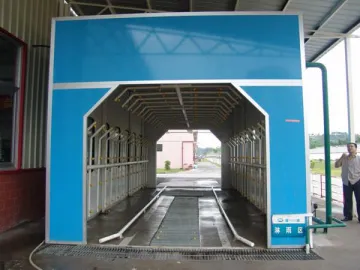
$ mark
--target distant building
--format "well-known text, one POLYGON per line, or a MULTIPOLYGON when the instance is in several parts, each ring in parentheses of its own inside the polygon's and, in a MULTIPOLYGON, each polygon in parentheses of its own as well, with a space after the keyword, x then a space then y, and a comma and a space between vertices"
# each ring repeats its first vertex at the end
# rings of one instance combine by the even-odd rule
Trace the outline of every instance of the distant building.
POLYGON ((194 165, 195 153, 196 142, 197 132, 189 131, 184 131, 170 131, 166 133, 161 137, 157 143, 157 168, 165 168, 165 161, 169 160, 171 162, 170 167, 173 169, 180 169, 178 168, 187 169, 194 165))

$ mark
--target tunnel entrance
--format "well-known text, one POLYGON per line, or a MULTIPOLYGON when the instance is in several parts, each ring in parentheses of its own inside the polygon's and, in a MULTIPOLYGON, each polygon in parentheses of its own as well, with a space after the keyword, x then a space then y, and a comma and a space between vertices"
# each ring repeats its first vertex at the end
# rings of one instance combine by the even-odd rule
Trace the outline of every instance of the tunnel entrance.
POLYGON ((157 141, 156 149, 157 188, 160 188, 165 186, 170 187, 206 188, 212 187, 221 188, 221 142, 212 134, 210 130, 169 130, 157 141))
POLYGON ((127 246, 212 247, 242 247, 252 245, 266 248, 267 242, 268 222, 266 214, 268 210, 267 196, 268 190, 267 165, 266 117, 240 88, 231 84, 222 84, 176 83, 178 84, 120 85, 110 90, 85 116, 84 135, 86 143, 84 154, 84 162, 86 202, 87 238, 88 243, 98 243, 127 246), (221 142, 221 176, 218 185, 191 187, 184 185, 173 186, 158 182, 157 176, 156 155, 159 147, 158 140, 170 130, 183 130, 187 132, 197 130, 210 130, 221 142))

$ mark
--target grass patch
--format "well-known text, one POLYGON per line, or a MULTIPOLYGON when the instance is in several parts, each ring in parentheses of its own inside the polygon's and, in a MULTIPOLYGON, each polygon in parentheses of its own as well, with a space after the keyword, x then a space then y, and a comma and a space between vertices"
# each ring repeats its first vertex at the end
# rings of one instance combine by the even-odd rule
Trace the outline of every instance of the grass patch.
POLYGON ((217 167, 221 167, 221 164, 216 163, 211 161, 207 159, 204 159, 201 161, 206 162, 216 165, 217 167))
MULTIPOLYGON (((310 169, 313 174, 318 174, 325 175, 325 162, 322 160, 314 160, 314 167, 310 169)), ((340 177, 341 175, 341 168, 335 168, 334 164, 336 163, 333 160, 331 163, 331 175, 335 177, 340 177)))
POLYGON ((182 169, 172 169, 168 170, 160 168, 157 169, 157 174, 165 174, 176 173, 182 171, 182 169))

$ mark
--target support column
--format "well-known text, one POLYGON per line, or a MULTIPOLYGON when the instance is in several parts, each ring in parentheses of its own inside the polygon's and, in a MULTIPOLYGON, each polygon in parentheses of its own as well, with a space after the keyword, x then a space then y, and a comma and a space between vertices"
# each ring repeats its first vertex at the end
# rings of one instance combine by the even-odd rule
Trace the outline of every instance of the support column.
POLYGON ((231 152, 228 145, 227 145, 223 143, 221 145, 221 189, 231 189, 231 182, 230 163, 230 158, 231 152))
POLYGON ((353 72, 352 69, 351 48, 351 42, 350 38, 346 38, 345 41, 345 54, 346 72, 347 94, 348 116, 348 138, 350 142, 355 142, 354 117, 354 102, 353 89, 352 76, 353 72))
MULTIPOLYGON (((351 52, 352 54, 351 42, 350 38, 346 38, 345 41, 345 53, 346 75, 346 87, 347 91, 348 121, 348 140, 351 142, 355 142, 355 138, 354 117, 354 102, 353 87, 352 76, 353 72, 352 65, 352 61, 351 52)), ((353 213, 357 218, 357 214, 356 203, 353 203, 353 213)), ((353 201, 355 201, 355 197, 353 195, 353 201)))
POLYGON ((156 164, 156 142, 150 141, 148 145, 148 158, 149 162, 148 163, 148 172, 147 170, 148 178, 147 187, 150 188, 156 188, 156 164))

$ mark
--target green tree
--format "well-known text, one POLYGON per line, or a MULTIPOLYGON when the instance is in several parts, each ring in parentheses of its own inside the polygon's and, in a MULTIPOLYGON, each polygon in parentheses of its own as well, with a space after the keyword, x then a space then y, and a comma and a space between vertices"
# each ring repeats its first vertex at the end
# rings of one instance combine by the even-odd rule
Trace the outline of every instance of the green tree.
POLYGON ((171 162, 168 160, 166 160, 165 163, 165 170, 169 171, 171 168, 170 169, 171 162))
POLYGON ((315 165, 315 161, 313 160, 311 160, 310 163, 310 168, 313 169, 315 165))

